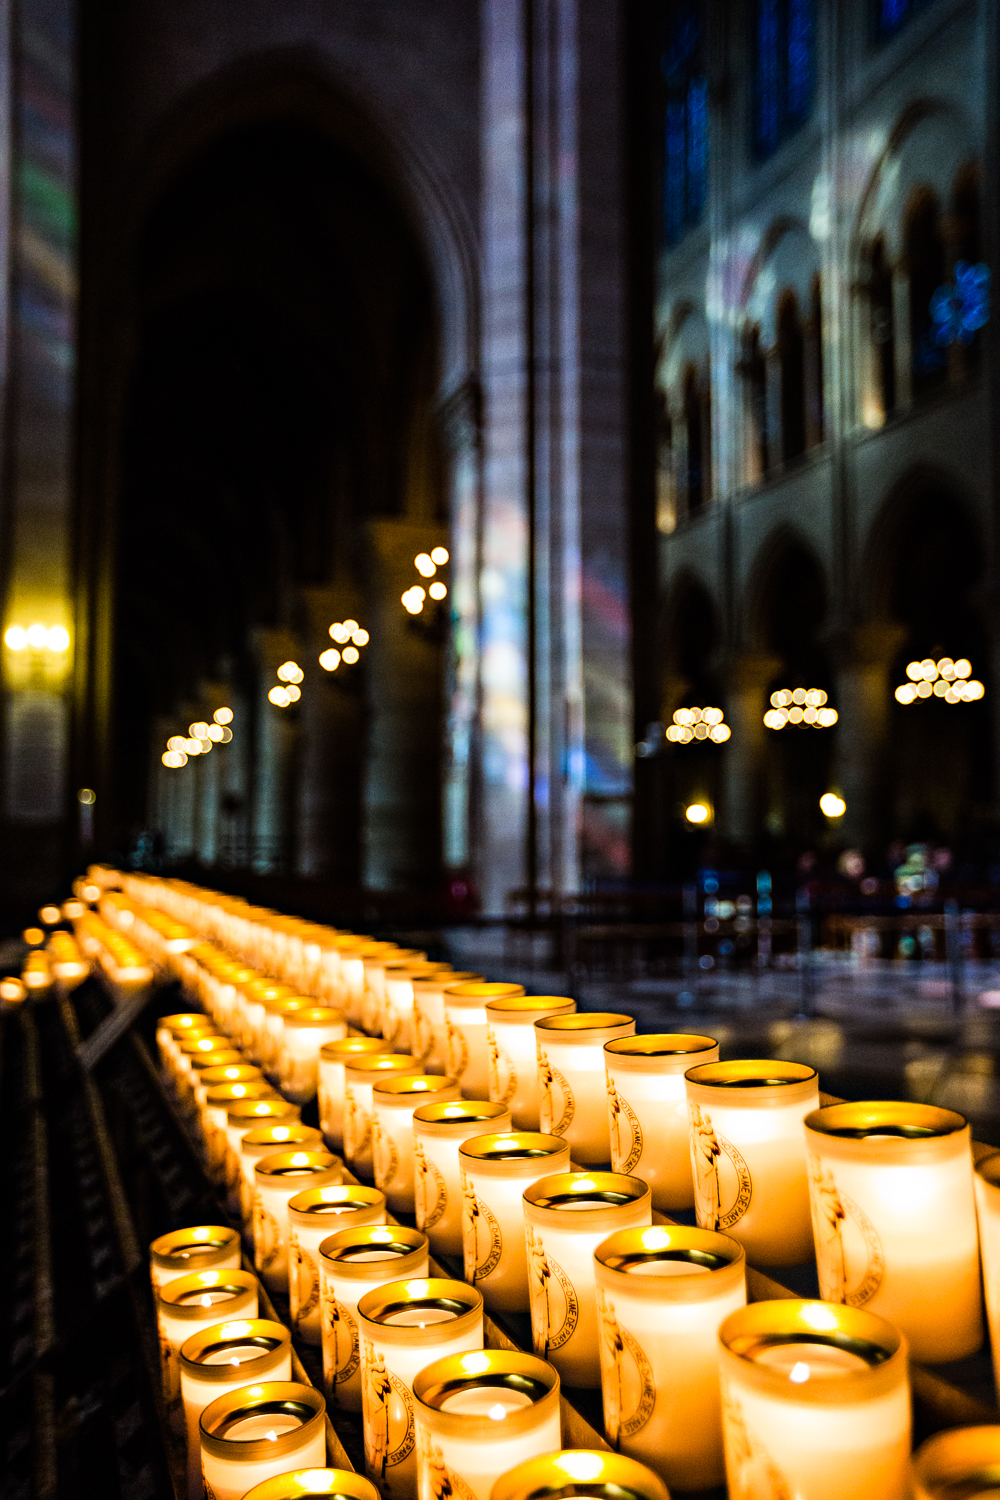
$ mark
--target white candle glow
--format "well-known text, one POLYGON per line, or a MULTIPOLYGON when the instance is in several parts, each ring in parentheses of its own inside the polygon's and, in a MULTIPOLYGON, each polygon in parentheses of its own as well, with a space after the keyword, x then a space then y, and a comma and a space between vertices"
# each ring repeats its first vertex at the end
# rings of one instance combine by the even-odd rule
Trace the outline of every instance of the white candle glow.
POLYGON ((308 1188, 338 1184, 342 1181, 343 1167, 339 1159, 325 1151, 291 1151, 263 1157, 254 1164, 255 1190, 253 1209, 253 1230, 255 1265, 269 1290, 288 1293, 288 1221, 287 1206, 290 1199, 308 1188))
POLYGON ((698 1226, 730 1234, 744 1246, 750 1264, 772 1266, 799 1264, 813 1258, 813 1244, 802 1120, 818 1103, 818 1080, 815 1070, 801 1064, 771 1060, 745 1060, 727 1063, 715 1062, 693 1067, 686 1074, 686 1091, 691 1114, 690 1144, 698 1226))
MULTIPOLYGON (((226 1114, 222 1160, 219 1179, 233 1205, 243 1205, 243 1193, 240 1180, 242 1169, 242 1145, 244 1136, 251 1130, 268 1125, 300 1125, 300 1107, 276 1096, 272 1098, 232 1102, 226 1114)), ((246 1201, 248 1210, 252 1217, 254 1183, 251 1175, 246 1201)))
POLYGON ((357 1304, 363 1295, 388 1281, 426 1277, 430 1268, 427 1236, 401 1225, 340 1230, 320 1244, 322 1343, 324 1382, 329 1399, 344 1410, 362 1411, 362 1401, 357 1304))
POLYGON ((382 1036, 397 1052, 416 1056, 413 982, 438 975, 449 976, 452 972, 450 964, 400 959, 393 959, 385 965, 383 976, 384 996, 382 1011, 382 1036))
POLYGON ((636 1032, 633 1018, 611 1012, 567 1015, 555 1015, 535 1022, 540 1098, 540 1129, 545 1133, 563 1136, 569 1141, 573 1161, 582 1166, 597 1166, 610 1162, 610 1141, 604 1044, 636 1032))
POLYGON ((361 1357, 362 1403, 367 1475, 387 1500, 417 1500, 417 1474, 412 1386, 415 1377, 428 1363, 483 1346, 483 1305, 480 1293, 460 1282, 433 1278, 393 1281, 363 1295, 358 1304, 361 1357))
POLYGON ((414 1044, 411 1052, 420 1059, 423 1071, 428 1074, 447 1075, 447 1036, 444 1009, 444 988, 458 983, 483 980, 484 975, 468 971, 448 971, 427 979, 414 979, 411 984, 414 1000, 414 1044))
POLYGON ((253 1381, 291 1381, 291 1340, 289 1332, 280 1324, 268 1320, 252 1319, 217 1323, 189 1337, 179 1350, 180 1387, 184 1411, 187 1446, 187 1469, 189 1500, 203 1500, 204 1491, 201 1467, 200 1418, 204 1409, 218 1398, 253 1381))
POLYGON ((192 1060, 192 1112, 203 1140, 207 1133, 206 1101, 208 1092, 213 1088, 226 1083, 255 1081, 263 1078, 262 1070, 257 1066, 244 1062, 241 1053, 230 1051, 210 1054, 207 1058, 196 1058, 192 1060))
POLYGON ((974 1183, 976 1197, 983 1283, 993 1358, 996 1384, 1000 1393, 1000 1152, 993 1152, 981 1158, 976 1164, 974 1183))
POLYGON ((600 1388, 601 1376, 594 1256, 595 1248, 614 1231, 650 1225, 652 1209, 649 1187, 638 1178, 603 1172, 576 1172, 542 1177, 523 1193, 534 1353, 552 1362, 566 1385, 600 1388))
POLYGON ((205 1102, 205 1151, 208 1170, 214 1181, 221 1184, 233 1176, 233 1166, 227 1161, 227 1147, 226 1128, 230 1109, 238 1103, 271 1100, 284 1103, 275 1089, 262 1078, 257 1080, 218 1085, 207 1091, 205 1102))
POLYGON ((359 1056, 346 1060, 345 1070, 344 1156, 355 1175, 372 1179, 374 1168, 372 1149, 373 1119, 373 1084, 388 1075, 400 1076, 420 1074, 419 1062, 413 1057, 390 1053, 369 1056, 359 1056))
POLYGON ((377 1080, 373 1085, 372 1154, 375 1183, 386 1195, 389 1208, 394 1214, 414 1212, 415 1202, 413 1136, 413 1115, 416 1108, 460 1099, 460 1087, 455 1079, 417 1073, 377 1080))
POLYGON ((322 1133, 313 1127, 303 1125, 300 1120, 280 1121, 272 1123, 267 1121, 248 1130, 240 1139, 240 1165, 239 1198, 245 1233, 249 1233, 252 1241, 252 1217, 255 1186, 254 1169, 257 1162, 267 1156, 294 1149, 313 1151, 325 1149, 322 1133))
POLYGON ((381 1036, 383 1032, 383 1010, 385 999, 385 966, 392 961, 423 961, 427 955, 419 950, 401 948, 394 944, 381 946, 383 951, 364 957, 365 993, 362 1010, 362 1029, 369 1034, 381 1036))
POLYGON ((815 1301, 784 1300, 755 1303, 730 1315, 719 1329, 723 1430, 730 1500, 758 1500, 765 1494, 793 1494, 797 1500, 905 1500, 909 1494, 910 1402, 905 1339, 890 1323, 864 1310, 815 1301))
POLYGON ((396 952, 395 945, 370 940, 361 942, 347 950, 341 950, 341 967, 346 990, 347 1006, 349 1025, 356 1027, 363 1027, 366 997, 365 980, 365 959, 383 952, 396 952))
POLYGON ((586 1497, 590 1500, 670 1500, 662 1480, 647 1467, 626 1456, 605 1451, 570 1449, 530 1460, 517 1466, 499 1478, 492 1490, 491 1500, 536 1500, 542 1496, 558 1496, 571 1500, 575 1497, 586 1497))
POLYGON ((320 1126, 328 1146, 333 1150, 342 1151, 344 1140, 345 1084, 345 1064, 354 1056, 387 1054, 392 1049, 382 1039, 349 1035, 341 1041, 325 1044, 320 1050, 318 1080, 318 1102, 320 1126))
POLYGON ((240 1500, 252 1487, 291 1469, 323 1466, 326 1459, 325 1403, 321 1394, 312 1387, 292 1382, 269 1381, 242 1387, 213 1401, 200 1415, 200 1436, 206 1491, 219 1500, 240 1500))
POLYGON ((888 1319, 906 1336, 913 1359, 930 1363, 964 1358, 977 1351, 982 1341, 978 1240, 970 1129, 962 1115, 925 1105, 878 1101, 835 1105, 813 1111, 806 1120, 810 1189, 821 1294, 830 1302, 848 1302, 888 1319))
POLYGON ((324 1045, 347 1038, 347 1020, 343 1012, 325 1007, 313 1006, 283 1013, 278 1063, 279 1085, 284 1096, 300 1105, 308 1103, 317 1093, 320 1050, 324 1045))
POLYGON ((308 1189, 293 1196, 288 1202, 289 1248, 289 1299, 291 1320, 297 1335, 306 1342, 317 1346, 321 1344, 321 1320, 319 1246, 340 1228, 385 1224, 386 1200, 382 1191, 354 1184, 341 1184, 308 1189))
POLYGON ((204 1014, 196 1012, 172 1014, 158 1018, 156 1025, 155 1041, 162 1068, 172 1080, 179 1065, 179 1039, 189 1032, 205 1028, 207 1018, 204 1014))
POLYGON ((489 1099, 489 1055, 487 1039, 487 1020, 485 1006, 491 1000, 524 996, 524 986, 510 984, 469 981, 447 985, 443 993, 447 1047, 447 1075, 459 1079, 464 1097, 485 1100, 489 1099))
POLYGON ((718 1061, 719 1045, 710 1037, 686 1034, 659 1034, 623 1038, 606 1043, 604 1049, 607 1074, 612 1168, 616 1171, 637 1174, 649 1183, 654 1208, 665 1213, 694 1206, 694 1193, 689 1136, 690 1124, 684 1073, 696 1063, 718 1061))
POLYGON ((925 1440, 912 1456, 912 1500, 995 1500, 1000 1491, 1000 1425, 981 1425, 940 1432, 925 1440))
POLYGON ((686 1490, 723 1484, 724 1470, 718 1366, 718 1330, 722 1320, 746 1302, 744 1251, 732 1238, 701 1229, 657 1225, 617 1232, 597 1246, 595 1256, 605 1434, 613 1447, 651 1466, 668 1484, 686 1490))
POLYGON ((573 1014, 577 1003, 569 997, 539 996, 498 997, 486 1004, 489 1069, 489 1098, 509 1106, 515 1130, 539 1131, 540 1092, 536 1038, 534 1028, 535 1021, 556 1014, 573 1014))
POLYGON ((559 1375, 551 1365, 532 1356, 505 1350, 480 1350, 437 1361, 420 1371, 414 1382, 419 1500, 437 1500, 445 1493, 488 1500, 495 1481, 510 1468, 533 1457, 559 1449, 561 1442, 559 1375))
POLYGON ((258 1316, 258 1284, 256 1276, 238 1269, 214 1269, 194 1272, 166 1283, 156 1295, 156 1308, 159 1331, 164 1403, 172 1429, 179 1433, 183 1427, 178 1356, 181 1345, 194 1334, 223 1320, 234 1318, 253 1319, 258 1316))
POLYGON ((441 1105, 423 1106, 413 1112, 416 1226, 428 1234, 433 1253, 456 1256, 463 1254, 462 1190, 459 1148, 465 1140, 485 1132, 506 1132, 511 1128, 511 1112, 504 1106, 487 1101, 462 1100, 441 1105))
POLYGON ((462 1175, 464 1272, 466 1281, 477 1286, 490 1310, 527 1311, 530 1305, 523 1198, 524 1189, 543 1176, 570 1171, 570 1149, 564 1138, 533 1132, 510 1132, 479 1135, 468 1139, 459 1147, 459 1162, 462 1175))
POLYGON ((195 1226, 166 1234, 153 1241, 150 1246, 150 1275, 154 1297, 164 1285, 177 1278, 201 1270, 238 1269, 241 1265, 241 1247, 239 1235, 231 1228, 224 1226, 195 1226))
POLYGON ((381 1500, 378 1491, 366 1478, 351 1471, 332 1468, 295 1470, 279 1475, 256 1486, 246 1494, 243 1500, 323 1500, 323 1497, 334 1496, 339 1500, 381 1500))

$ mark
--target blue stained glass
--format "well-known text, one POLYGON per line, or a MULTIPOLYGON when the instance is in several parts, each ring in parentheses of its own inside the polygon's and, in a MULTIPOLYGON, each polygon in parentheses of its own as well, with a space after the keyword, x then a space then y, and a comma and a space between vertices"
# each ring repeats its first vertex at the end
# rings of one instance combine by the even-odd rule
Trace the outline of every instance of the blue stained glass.
POLYGON ((779 35, 778 0, 760 0, 758 10, 757 35, 757 145, 762 154, 769 154, 778 145, 780 120, 779 35))
POLYGON ((883 34, 891 33, 900 26, 910 10, 909 0, 881 0, 880 9, 880 29, 883 34))
POLYGON ((703 211, 706 193, 708 130, 708 90, 706 78, 697 78, 689 86, 687 102, 688 128, 687 151, 687 172, 688 186, 687 216, 690 223, 698 222, 703 211))
POLYGON ((962 261, 956 263, 954 283, 944 285, 935 292, 930 302, 930 313, 934 328, 934 333, 927 336, 929 342, 939 349, 955 342, 965 345, 971 343, 975 333, 988 322, 990 314, 990 289, 991 275, 988 267, 984 263, 974 264, 962 261))
POLYGON ((788 114, 791 120, 799 122, 808 115, 812 100, 814 62, 812 0, 790 0, 788 15, 788 114))
POLYGON ((666 110, 666 121, 665 224, 668 243, 675 243, 683 228, 685 219, 686 131, 686 101, 670 101, 666 110))

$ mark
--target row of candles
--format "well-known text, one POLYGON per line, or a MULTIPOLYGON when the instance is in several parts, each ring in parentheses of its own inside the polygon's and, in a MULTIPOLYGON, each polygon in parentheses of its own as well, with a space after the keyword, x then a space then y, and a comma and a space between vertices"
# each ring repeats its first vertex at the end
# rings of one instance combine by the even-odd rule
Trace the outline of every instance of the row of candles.
MULTIPOLYGON (((391 948, 361 954, 361 984, 337 983, 324 960, 322 997, 290 995, 208 945, 194 945, 175 962, 219 1031, 201 1014, 166 1019, 160 1032, 164 1062, 199 1117, 210 1163, 252 1232, 257 1268, 274 1291, 287 1287, 298 1336, 321 1344, 330 1401, 363 1410, 369 1472, 387 1496, 435 1496, 464 1485, 485 1498, 504 1463, 558 1447, 542 1417, 547 1392, 558 1420, 558 1383, 601 1386, 608 1440, 682 1489, 713 1486, 726 1468, 731 1495, 903 1495, 909 1493, 909 1399, 905 1348, 927 1361, 962 1358, 981 1342, 978 1238, 969 1129, 960 1115, 901 1103, 820 1106, 815 1071, 792 1063, 720 1063, 711 1037, 636 1037, 630 1017, 577 1014, 574 1002, 464 976, 391 948), (812 1257, 814 1235, 823 1301, 746 1304, 744 1264, 793 1265, 812 1257), (504 1372, 482 1348, 482 1305, 497 1311, 530 1310, 537 1365, 504 1372), (429 1255, 463 1250, 466 1283, 429 1278, 429 1255), (234 1047, 242 1059, 214 1065, 259 1071, 217 1083, 208 1060, 234 1047), (699 1229, 653 1223, 654 1211, 673 1212, 695 1204, 699 1229), (322 1135, 299 1123, 297 1110, 318 1089, 322 1135), (376 1189, 343 1183, 340 1164, 333 1147, 376 1189), (386 1224, 386 1209, 416 1212, 417 1231, 386 1224), (352 1228, 329 1236, 330 1214, 349 1213, 352 1228), (516 1446, 502 1458, 498 1421, 516 1446), (463 1426, 462 1414, 486 1422, 481 1434, 463 1426), (510 1391, 490 1406, 482 1392, 510 1391), (381 1286, 387 1259, 397 1279, 381 1286)), ((1000 1258, 1000 1154, 979 1164, 976 1182, 985 1265, 1000 1258)), ((987 1301, 995 1331, 997 1303, 987 1275, 987 1301)), ((340 959, 359 950, 331 943, 340 959)))

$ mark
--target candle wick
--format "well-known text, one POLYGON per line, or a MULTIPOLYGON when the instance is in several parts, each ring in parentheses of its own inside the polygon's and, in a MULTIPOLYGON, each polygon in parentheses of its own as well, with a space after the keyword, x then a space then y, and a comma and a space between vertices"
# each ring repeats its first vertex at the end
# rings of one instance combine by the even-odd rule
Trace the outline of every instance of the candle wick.
POLYGON ((492 1419, 497 1421, 505 1419, 507 1413, 504 1407, 498 1403, 489 1410, 489 1415, 492 1419))
POLYGON ((266 1434, 267 1440, 272 1441, 277 1441, 277 1435, 275 1431, 271 1430, 266 1434))
POLYGON ((810 1377, 810 1368, 805 1362, 796 1362, 789 1374, 789 1378, 792 1382, 799 1383, 805 1383, 810 1377))

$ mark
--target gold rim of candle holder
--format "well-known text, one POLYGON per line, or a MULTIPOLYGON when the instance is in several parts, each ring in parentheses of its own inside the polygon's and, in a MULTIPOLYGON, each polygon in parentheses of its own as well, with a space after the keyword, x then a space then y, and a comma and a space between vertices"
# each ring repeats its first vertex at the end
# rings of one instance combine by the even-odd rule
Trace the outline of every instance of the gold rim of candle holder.
POLYGON ((289 1222, 304 1227, 315 1227, 318 1219, 328 1212, 333 1214, 347 1212, 385 1212, 386 1196, 378 1189, 356 1184, 345 1184, 341 1183, 309 1188, 291 1198, 287 1206, 289 1222), (338 1209, 328 1209, 323 1206, 354 1204, 353 1210, 342 1207, 338 1209))
POLYGON ((534 1022, 538 1043, 578 1046, 596 1045, 625 1036, 634 1034, 635 1019, 621 1013, 601 1012, 578 1012, 570 1015, 554 1015, 542 1018, 534 1022))
POLYGON ((267 1148, 273 1146, 275 1150, 292 1149, 297 1146, 307 1150, 318 1149, 325 1149, 323 1133, 316 1128, 302 1124, 301 1120, 294 1120, 287 1123, 280 1122, 272 1126, 264 1125, 252 1129, 245 1133, 241 1140, 241 1155, 251 1155, 254 1149, 258 1147, 265 1148, 258 1154, 261 1156, 271 1154, 267 1148), (270 1137, 270 1131, 285 1130, 286 1135, 280 1138, 270 1137))
POLYGON ((446 977, 452 985, 473 982, 480 983, 484 982, 484 975, 470 971, 449 971, 446 976, 438 975, 413 981, 414 994, 421 994, 431 990, 443 992, 445 986, 440 982, 442 978, 446 977))
POLYGON ((460 1099, 462 1090, 458 1079, 448 1076, 419 1073, 381 1079, 373 1084, 373 1102, 392 1108, 414 1108, 414 1100, 423 1099, 428 1102, 421 1108, 434 1103, 447 1102, 460 1099))
POLYGON ((685 1060, 702 1053, 715 1050, 717 1060, 719 1044, 717 1040, 706 1035, 681 1033, 661 1033, 616 1038, 604 1043, 607 1067, 614 1065, 616 1071, 654 1075, 686 1072, 692 1065, 685 1060))
POLYGON ((818 1072, 808 1065, 771 1059, 743 1059, 735 1061, 702 1063, 686 1070, 684 1074, 690 1097, 710 1105, 724 1103, 726 1107, 751 1109, 783 1107, 818 1094, 818 1072))
POLYGON ((806 1127, 818 1134, 846 1141, 860 1141, 876 1138, 881 1142, 898 1140, 907 1144, 957 1135, 968 1126, 968 1120, 958 1112, 930 1105, 897 1101, 875 1100, 829 1105, 811 1112, 805 1119, 806 1127))
POLYGON ((1000 1189, 1000 1150, 996 1150, 980 1158, 975 1164, 975 1173, 988 1188, 1000 1189))
POLYGON ((471 1137, 459 1146, 459 1156, 465 1169, 484 1176, 510 1179, 523 1175, 533 1180, 537 1177, 541 1163, 555 1156, 564 1156, 568 1167, 570 1156, 570 1145, 566 1138, 530 1131, 509 1131, 489 1133, 471 1137))
POLYGON ((651 1189, 642 1178, 601 1170, 558 1173, 543 1177, 531 1184, 523 1194, 524 1214, 538 1224, 559 1228, 568 1234, 577 1229, 588 1234, 607 1226, 609 1232, 618 1226, 618 1214, 622 1207, 640 1205, 645 1200, 651 1205, 651 1189), (592 1200, 592 1208, 566 1210, 564 1205, 584 1202, 592 1200))
POLYGON ((387 1052, 368 1056, 360 1055, 354 1063, 345 1060, 345 1079, 350 1084, 352 1074, 356 1075, 358 1082, 373 1080, 380 1073, 421 1074, 423 1070, 422 1060, 407 1054, 398 1054, 387 1052))
POLYGON ((487 1018, 506 1025, 533 1025, 535 1020, 556 1014, 568 1015, 576 1012, 577 1002, 569 996, 534 996, 523 995, 497 998, 486 1003, 487 1018))
POLYGON ((294 1011, 287 1015, 283 1015, 282 1024, 293 1029, 300 1026, 319 1029, 327 1025, 346 1024, 346 1014, 343 1010, 312 1004, 300 1010, 294 1011))
POLYGON ((242 1062, 221 1064, 204 1069, 196 1076, 194 1082, 207 1091, 213 1088, 229 1083, 258 1081, 264 1077, 263 1070, 258 1066, 242 1062), (222 1077, 207 1077, 217 1071, 222 1077), (237 1076, 225 1077, 232 1069, 237 1076))
POLYGON ((276 1458, 292 1453, 312 1440, 325 1423, 326 1402, 321 1393, 313 1387, 294 1382, 264 1382, 250 1384, 218 1398, 203 1410, 200 1420, 201 1441, 205 1450, 214 1456, 229 1462, 255 1462, 265 1458, 276 1458), (283 1412, 302 1417, 301 1425, 272 1439, 229 1440, 223 1435, 226 1428, 254 1415, 271 1414, 279 1415, 283 1412))
POLYGON ((655 1225, 618 1230, 594 1249, 595 1273, 598 1284, 639 1299, 659 1303, 699 1302, 726 1292, 745 1281, 745 1253, 743 1247, 729 1236, 713 1231, 678 1225, 655 1225), (658 1261, 672 1262, 683 1261, 702 1267, 704 1274, 665 1276, 634 1274, 633 1268, 652 1264, 658 1261))
POLYGON ((487 1121, 495 1123, 505 1116, 509 1122, 511 1118, 509 1107, 494 1101, 457 1100, 438 1104, 419 1106, 414 1112, 415 1131, 418 1124, 421 1128, 419 1133, 429 1136, 446 1138, 459 1136, 470 1127, 487 1121))
POLYGON ((474 981, 464 981, 443 987, 444 1006, 460 1009, 465 1008, 483 1008, 488 1001, 499 998, 524 996, 524 986, 500 982, 474 981))
POLYGON ((390 959, 384 966, 385 975, 395 977, 430 978, 440 974, 450 976, 453 972, 449 963, 424 960, 390 959))
POLYGON ((269 1099, 278 1100, 282 1096, 264 1078, 258 1080, 250 1080, 245 1083, 238 1083, 216 1086, 206 1092, 206 1107, 211 1108, 218 1108, 230 1103, 262 1101, 269 1099))
MULTIPOLYGON (((292 1178, 300 1180, 306 1176, 317 1176, 327 1173, 343 1171, 343 1162, 332 1153, 322 1149, 317 1151, 294 1151, 278 1152, 261 1158, 254 1163, 255 1180, 261 1189, 269 1183, 274 1185, 292 1178)), ((313 1186, 324 1186, 328 1183, 314 1183, 313 1186)), ((328 1177, 327 1182, 332 1184, 333 1179, 328 1177)))
POLYGON ((318 1248, 321 1259, 327 1262, 328 1269, 339 1278, 354 1281, 379 1281, 391 1264, 393 1271, 403 1270, 404 1275, 393 1279, 406 1279, 407 1262, 414 1267, 429 1253, 428 1237, 420 1231, 399 1225, 370 1225, 338 1230, 321 1242, 318 1248), (367 1260, 359 1258, 364 1251, 373 1247, 389 1251, 393 1259, 367 1260), (357 1259, 350 1258, 355 1250, 359 1254, 357 1259))
POLYGON ((358 1305, 359 1320, 367 1325, 369 1333, 381 1342, 406 1345, 438 1343, 467 1335, 482 1317, 484 1305, 481 1292, 466 1283, 444 1277, 397 1279, 373 1288, 360 1299, 358 1305), (394 1325, 385 1320, 409 1308, 430 1310, 442 1309, 454 1312, 453 1318, 422 1326, 418 1324, 394 1325))
POLYGON ((166 1030, 177 1036, 182 1035, 193 1026, 206 1022, 209 1018, 203 1013, 187 1012, 189 1013, 176 1013, 156 1018, 156 1030, 166 1030))
POLYGON ((912 1455, 912 1467, 915 1483, 914 1500, 949 1500, 955 1484, 975 1484, 978 1491, 1000 1489, 1000 1425, 979 1425, 936 1433, 925 1440, 912 1455))
POLYGON ((256 1382, 264 1378, 279 1364, 291 1349, 291 1332, 278 1322, 260 1318, 226 1320, 194 1334, 181 1345, 179 1353, 179 1367, 193 1378, 212 1383, 232 1382, 234 1369, 231 1363, 207 1364, 203 1361, 211 1354, 224 1351, 228 1346, 246 1347, 250 1343, 260 1348, 259 1357, 240 1362, 240 1374, 247 1367, 247 1383, 256 1382))
POLYGON ((551 1497, 591 1497, 595 1500, 670 1500, 664 1482, 648 1467, 622 1454, 587 1449, 569 1449, 528 1460, 516 1466, 498 1479, 491 1492, 490 1500, 547 1500, 551 1497))
POLYGON ((840 1397, 860 1402, 882 1395, 906 1378, 907 1344, 903 1334, 888 1321, 866 1310, 817 1300, 783 1299, 753 1303, 732 1313, 720 1325, 719 1338, 722 1360, 731 1362, 740 1372, 739 1379, 784 1400, 820 1406, 840 1397), (804 1343, 838 1348, 865 1360, 866 1368, 813 1376, 792 1388, 787 1374, 758 1362, 753 1356, 765 1348, 804 1343))
POLYGON ((364 956, 363 961, 366 973, 370 967, 383 969, 386 963, 392 961, 421 962, 426 960, 426 953, 421 950, 400 948, 393 944, 389 946, 387 951, 364 956))
POLYGON ((320 1060, 346 1063, 348 1058, 370 1055, 391 1055, 391 1044, 380 1038, 357 1036, 343 1038, 322 1044, 319 1052, 320 1060))
POLYGON ((291 1124, 300 1123, 301 1107, 290 1102, 277 1095, 272 1098, 233 1101, 233 1107, 227 1111, 227 1127, 236 1129, 243 1121, 269 1120, 291 1124))
POLYGON ((171 1271, 182 1265, 181 1275, 212 1267, 213 1262, 229 1255, 240 1246, 240 1235, 229 1226, 191 1226, 156 1238, 149 1246, 151 1264, 160 1270, 171 1271), (182 1250, 186 1247, 191 1247, 191 1253, 180 1258, 173 1252, 182 1250), (200 1252, 197 1246, 204 1246, 200 1252))
POLYGON ((361 1474, 336 1468, 294 1470, 262 1482, 248 1491, 242 1500, 316 1500, 328 1496, 336 1500, 381 1500, 379 1492, 374 1485, 361 1474))
POLYGON ((196 1082, 203 1082, 205 1072, 211 1072, 218 1068, 224 1068, 234 1066, 252 1068, 258 1076, 262 1076, 262 1070, 246 1062, 244 1054, 234 1046, 229 1052, 209 1053, 192 1057, 190 1065, 196 1082))
MULTIPOLYGON (((157 1299, 164 1312, 175 1318, 196 1320, 204 1318, 207 1311, 221 1310, 222 1304, 213 1304, 210 1310, 201 1301, 185 1302, 180 1299, 191 1295, 206 1294, 214 1290, 231 1292, 231 1303, 248 1305, 258 1292, 259 1285, 257 1277, 249 1272, 236 1269, 220 1269, 194 1272, 171 1281, 160 1288, 157 1299)), ((220 1316, 219 1322, 240 1316, 239 1307, 233 1307, 229 1316, 220 1316)))
POLYGON ((442 1358, 425 1367, 413 1380, 413 1394, 421 1410, 421 1416, 435 1432, 448 1436, 472 1439, 478 1437, 497 1439, 516 1436, 535 1427, 554 1410, 559 1410, 560 1378, 554 1367, 540 1358, 517 1351, 493 1349, 472 1351, 442 1358), (469 1387, 514 1389, 529 1395, 531 1405, 507 1411, 502 1423, 486 1415, 441 1411, 440 1403, 456 1393, 469 1387))
POLYGON ((234 1050, 233 1038, 216 1030, 206 1030, 194 1034, 186 1033, 178 1042, 179 1051, 185 1056, 191 1056, 200 1053, 207 1054, 214 1051, 225 1050, 234 1050))

